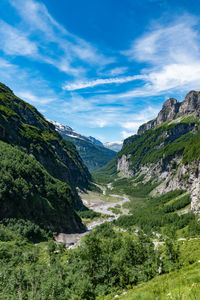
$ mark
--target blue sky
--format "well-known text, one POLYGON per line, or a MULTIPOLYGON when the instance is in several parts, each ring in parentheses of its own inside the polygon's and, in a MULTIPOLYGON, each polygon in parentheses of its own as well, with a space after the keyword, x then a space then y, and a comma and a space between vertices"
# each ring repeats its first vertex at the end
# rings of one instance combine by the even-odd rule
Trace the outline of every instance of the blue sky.
POLYGON ((61 0, 45 0, 41 1, 31 0, 0 0, 0 81, 6 84, 20 97, 33 105, 47 118, 70 126, 79 132, 87 136, 91 135, 103 141, 119 141, 137 132, 138 126, 156 116, 164 101, 169 97, 174 97, 181 101, 190 89, 200 89, 200 21, 199 16, 200 2, 195 0, 170 1, 164 0, 61 0))

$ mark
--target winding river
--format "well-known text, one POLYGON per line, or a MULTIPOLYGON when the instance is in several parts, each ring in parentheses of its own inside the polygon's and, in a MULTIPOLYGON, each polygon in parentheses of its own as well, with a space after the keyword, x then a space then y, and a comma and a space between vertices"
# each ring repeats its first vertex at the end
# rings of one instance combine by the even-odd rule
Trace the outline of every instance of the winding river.
POLYGON ((82 199, 84 204, 89 208, 95 211, 109 216, 108 218, 100 218, 87 224, 87 229, 84 233, 70 234, 61 233, 56 236, 55 239, 56 243, 65 243, 67 249, 71 249, 75 247, 76 245, 84 235, 88 234, 91 230, 100 225, 106 222, 110 222, 117 219, 120 215, 121 214, 116 214, 109 210, 110 208, 114 208, 117 204, 121 206, 125 203, 129 201, 129 198, 125 195, 122 196, 118 195, 111 194, 108 196, 116 198, 120 198, 121 200, 114 202, 103 202, 102 200, 96 201, 90 200, 88 201, 84 199, 82 199))

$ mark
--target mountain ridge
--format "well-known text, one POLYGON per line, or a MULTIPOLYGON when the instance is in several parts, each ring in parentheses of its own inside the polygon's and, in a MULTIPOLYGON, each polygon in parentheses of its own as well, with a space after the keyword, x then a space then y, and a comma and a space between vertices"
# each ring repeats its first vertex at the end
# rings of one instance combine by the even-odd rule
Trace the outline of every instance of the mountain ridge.
POLYGON ((200 204, 198 196, 200 192, 200 135, 200 91, 190 91, 182 102, 178 102, 175 98, 166 99, 161 110, 156 118, 140 126, 138 133, 124 140, 122 149, 117 155, 115 159, 106 166, 96 172, 95 176, 99 176, 103 178, 103 173, 107 174, 108 178, 118 178, 123 177, 132 178, 139 182, 145 183, 149 181, 158 184, 153 193, 163 194, 170 191, 178 189, 187 189, 191 194, 191 209, 195 212, 200 212, 200 204))
POLYGON ((74 231, 79 231, 83 229, 82 221, 76 214, 74 209, 85 209, 76 189, 88 189, 91 184, 91 176, 73 144, 64 140, 56 130, 54 125, 48 122, 36 108, 17 97, 8 87, 0 82, 0 137, 1 143, 6 143, 1 145, 2 166, 7 173, 2 176, 0 184, 2 188, 0 196, 1 200, 1 207, 7 208, 4 217, 14 217, 25 216, 21 211, 25 205, 27 209, 27 217, 33 221, 43 223, 46 214, 45 222, 54 230, 62 230, 67 232, 74 231), (9 193, 5 194, 8 185, 11 190, 21 191, 22 197, 12 198, 12 196, 9 204, 9 193), (36 175, 34 173, 34 167, 28 169, 30 174, 24 177, 24 173, 26 173, 26 167, 24 161, 31 165, 35 166, 35 170, 36 174, 41 173, 41 183, 38 177, 34 179, 36 175), (19 161, 19 157, 23 157, 20 165, 19 161), (19 173, 19 178, 15 178, 17 173, 19 173), (24 194, 28 196, 23 200, 24 194), (35 180, 35 186, 31 186, 35 180), (41 187, 38 193, 37 187, 41 187), (30 205, 26 202, 30 199, 30 205), (11 203, 15 209, 11 209, 11 203), (30 211, 34 207, 34 212, 30 211), (11 166, 8 161, 12 162, 11 166), (12 211, 11 215, 8 211, 12 211), (9 149, 4 151, 2 149, 9 149), (11 159, 13 153, 13 158, 11 159))

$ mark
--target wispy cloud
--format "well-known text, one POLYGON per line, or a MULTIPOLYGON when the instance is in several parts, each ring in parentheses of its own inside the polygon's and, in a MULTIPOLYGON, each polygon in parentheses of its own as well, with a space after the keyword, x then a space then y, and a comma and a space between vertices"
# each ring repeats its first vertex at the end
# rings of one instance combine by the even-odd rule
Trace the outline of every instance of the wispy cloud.
POLYGON ((137 40, 133 42, 131 48, 122 53, 128 57, 130 61, 137 60, 138 62, 147 63, 148 67, 142 71, 146 76, 146 82, 144 86, 120 95, 118 97, 136 97, 157 95, 172 89, 184 88, 185 90, 198 88, 200 77, 200 54, 199 50, 200 42, 200 35, 196 28, 199 21, 195 16, 186 15, 176 19, 176 22, 163 26, 156 25, 156 27, 146 34, 137 40))
POLYGON ((116 83, 114 84, 120 83, 124 83, 136 80, 142 80, 146 78, 146 76, 144 75, 136 75, 132 76, 120 77, 115 78, 99 79, 89 81, 85 82, 77 81, 78 82, 68 83, 63 86, 64 91, 65 90, 69 90, 70 91, 87 88, 89 87, 93 87, 98 85, 111 84, 116 83))
POLYGON ((155 118, 161 108, 153 106, 148 106, 147 108, 140 110, 137 111, 137 113, 131 114, 129 117, 129 121, 126 121, 121 123, 121 127, 125 129, 121 133, 123 137, 123 138, 127 138, 127 137, 137 133, 138 128, 143 124, 152 119, 155 118))
MULTIPOLYGON (((90 65, 99 66, 107 65, 115 60, 113 57, 106 57, 101 53, 92 45, 83 39, 71 33, 53 18, 48 11, 45 5, 41 2, 33 0, 10 0, 11 5, 16 9, 21 17, 22 22, 19 25, 20 27, 29 38, 29 43, 34 48, 28 51, 33 51, 37 44, 40 45, 36 59, 52 65, 61 71, 73 76, 80 78, 86 72, 90 65), (84 67, 77 67, 77 62, 84 64, 84 67), (36 35, 38 39, 34 39, 36 35), (32 44, 34 40, 35 44, 32 44)), ((5 41, 10 44, 13 42, 9 35, 5 41)), ((29 53, 22 51, 21 55, 25 55, 29 53)), ((19 55, 19 53, 15 51, 15 54, 19 55)), ((28 46, 26 44, 25 50, 28 46)))
POLYGON ((0 43, 0 47, 6 54, 11 55, 28 56, 32 56, 37 55, 38 51, 36 44, 28 39, 25 33, 11 26, 5 22, 1 20, 0 21, 0 36, 1 34, 0 43))
POLYGON ((42 96, 40 97, 33 94, 32 92, 28 91, 18 91, 16 92, 18 96, 22 98, 24 100, 34 105, 38 104, 43 105, 45 105, 54 101, 55 101, 55 98, 47 97, 42 97, 42 96))

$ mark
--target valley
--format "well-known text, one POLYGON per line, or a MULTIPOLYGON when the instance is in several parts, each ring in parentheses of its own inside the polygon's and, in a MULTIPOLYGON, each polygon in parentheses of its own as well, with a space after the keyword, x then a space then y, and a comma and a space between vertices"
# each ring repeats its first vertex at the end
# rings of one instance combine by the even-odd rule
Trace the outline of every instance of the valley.
MULTIPOLYGON (((1 264, 0 281, 0 299, 39 299, 43 300, 66 299, 88 300, 99 299, 197 299, 200 292, 200 229, 199 214, 200 210, 199 197, 200 154, 199 149, 200 125, 199 121, 200 109, 200 91, 192 91, 187 94, 185 100, 180 103, 173 99, 167 99, 157 117, 139 128, 138 133, 124 140, 122 149, 108 159, 108 163, 90 173, 75 145, 63 138, 53 124, 49 122, 33 107, 19 98, 5 85, 0 84, 0 166, 0 260, 1 264)), ((87 145, 94 146, 98 141, 90 136, 92 142, 87 141, 87 145)))

